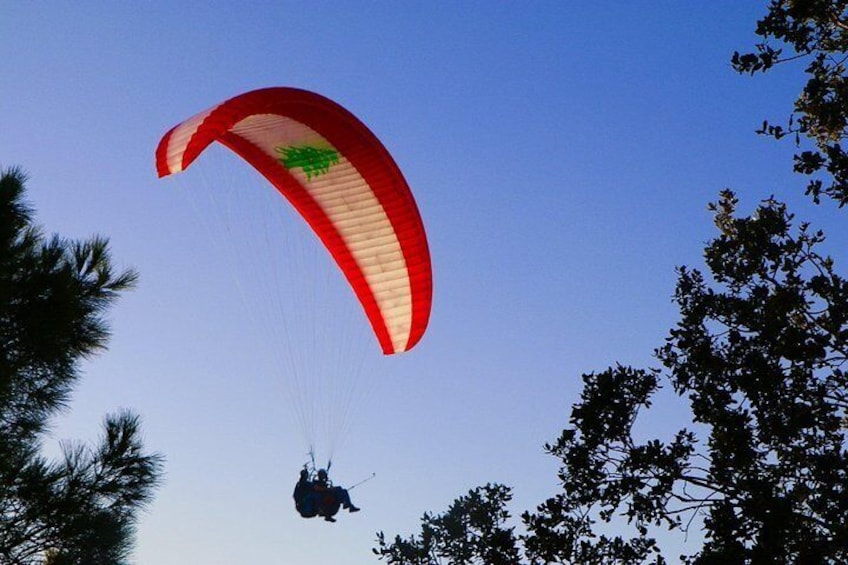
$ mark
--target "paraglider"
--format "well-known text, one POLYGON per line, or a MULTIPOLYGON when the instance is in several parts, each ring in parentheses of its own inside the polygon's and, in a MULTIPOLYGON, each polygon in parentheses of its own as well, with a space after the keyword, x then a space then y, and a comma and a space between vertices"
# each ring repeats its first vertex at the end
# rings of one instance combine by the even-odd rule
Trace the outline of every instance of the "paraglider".
MULTIPOLYGON (((429 321, 432 298, 432 273, 427 239, 416 202, 395 161, 374 134, 352 114, 338 104, 318 94, 294 88, 276 87, 252 91, 236 96, 179 123, 165 134, 156 149, 156 168, 160 178, 186 170, 214 141, 229 149, 264 177, 296 210, 330 254, 358 300, 384 355, 407 352, 421 340, 429 321)), ((349 491, 331 484, 324 469, 315 474, 304 469, 294 491, 295 507, 302 517, 322 516, 330 522, 341 507, 353 512, 360 510, 350 502, 349 491)))
POLYGON ((348 490, 332 484, 325 469, 319 469, 314 475, 305 466, 300 472, 299 480, 296 484, 293 495, 296 510, 304 519, 319 516, 323 517, 325 521, 332 522, 337 521, 334 517, 342 507, 352 513, 359 512, 361 509, 352 504, 348 490))
POLYGON ((305 518, 311 518, 318 515, 318 497, 313 489, 314 483, 309 471, 304 467, 300 472, 299 479, 295 486, 293 497, 296 509, 301 516, 305 518))

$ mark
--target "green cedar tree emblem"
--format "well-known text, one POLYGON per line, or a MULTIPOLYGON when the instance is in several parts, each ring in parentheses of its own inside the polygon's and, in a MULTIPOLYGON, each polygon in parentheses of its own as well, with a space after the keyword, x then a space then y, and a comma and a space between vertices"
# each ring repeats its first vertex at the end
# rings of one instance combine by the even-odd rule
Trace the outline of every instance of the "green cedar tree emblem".
POLYGON ((278 161, 288 170, 299 167, 306 175, 308 181, 315 177, 328 172, 331 166, 339 163, 339 153, 334 149, 330 147, 316 147, 308 145, 303 145, 299 146, 280 146, 275 148, 278 155, 278 161))

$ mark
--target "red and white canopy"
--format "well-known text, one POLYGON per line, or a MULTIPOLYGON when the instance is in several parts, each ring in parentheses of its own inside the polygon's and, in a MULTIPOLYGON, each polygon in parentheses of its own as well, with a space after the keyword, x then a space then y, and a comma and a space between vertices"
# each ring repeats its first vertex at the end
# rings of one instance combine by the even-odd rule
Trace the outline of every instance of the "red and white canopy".
POLYGON ((184 170, 214 141, 222 143, 259 171, 301 214, 328 249, 360 300, 385 355, 407 351, 420 340, 428 324, 432 297, 432 274, 426 235, 414 198, 396 163, 378 139, 355 116, 331 100, 308 91, 279 87, 253 91, 234 97, 175 126, 162 138, 156 152, 156 166, 160 178, 184 170))

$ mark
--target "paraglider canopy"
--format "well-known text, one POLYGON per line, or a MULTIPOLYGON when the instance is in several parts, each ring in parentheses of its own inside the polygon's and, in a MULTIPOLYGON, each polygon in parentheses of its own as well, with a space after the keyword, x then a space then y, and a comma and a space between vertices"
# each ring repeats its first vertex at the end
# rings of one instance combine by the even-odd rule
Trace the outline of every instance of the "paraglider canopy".
POLYGON ((156 167, 160 177, 183 171, 214 141, 225 145, 255 168, 296 208, 330 252, 359 299, 385 355, 403 352, 418 344, 428 324, 432 297, 432 274, 427 239, 415 200, 397 165, 379 140, 352 114, 334 102, 315 93, 292 88, 278 87, 252 91, 235 97, 183 121, 165 134, 156 150, 156 167))

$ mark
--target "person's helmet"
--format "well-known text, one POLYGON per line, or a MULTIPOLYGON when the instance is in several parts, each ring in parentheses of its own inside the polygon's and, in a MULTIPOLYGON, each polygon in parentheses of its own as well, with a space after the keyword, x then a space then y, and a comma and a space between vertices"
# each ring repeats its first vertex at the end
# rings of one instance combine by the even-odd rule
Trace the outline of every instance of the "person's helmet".
POLYGON ((300 476, 301 480, 307 480, 309 476, 309 474, 307 470, 306 469, 302 469, 300 472, 300 476))
POLYGON ((318 479, 321 480, 326 480, 328 476, 326 470, 322 469, 320 469, 317 474, 318 479))

